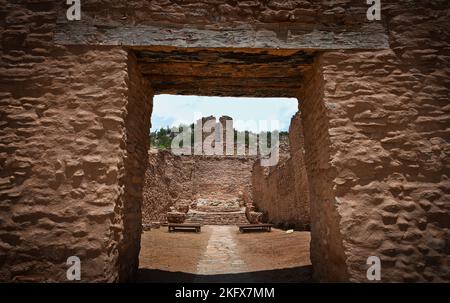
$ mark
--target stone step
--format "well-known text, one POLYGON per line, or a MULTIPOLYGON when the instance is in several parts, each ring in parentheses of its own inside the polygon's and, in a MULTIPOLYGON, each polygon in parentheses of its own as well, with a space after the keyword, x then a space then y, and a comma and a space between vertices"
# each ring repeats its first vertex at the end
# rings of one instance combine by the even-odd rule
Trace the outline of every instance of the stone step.
POLYGON ((244 211, 232 212, 208 212, 192 211, 190 210, 186 215, 186 223, 202 223, 206 225, 228 225, 245 224, 249 223, 247 219, 244 211))

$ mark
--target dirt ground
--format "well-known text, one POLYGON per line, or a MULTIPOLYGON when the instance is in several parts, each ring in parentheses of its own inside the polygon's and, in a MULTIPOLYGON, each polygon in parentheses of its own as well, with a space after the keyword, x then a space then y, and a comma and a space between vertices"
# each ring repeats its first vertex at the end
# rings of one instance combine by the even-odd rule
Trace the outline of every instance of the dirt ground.
POLYGON ((181 232, 169 233, 165 227, 144 232, 141 241, 140 266, 137 281, 142 282, 309 282, 311 278, 311 264, 309 254, 310 232, 295 232, 288 234, 284 230, 274 229, 270 233, 266 232, 239 233, 236 226, 204 226, 201 233, 181 232))

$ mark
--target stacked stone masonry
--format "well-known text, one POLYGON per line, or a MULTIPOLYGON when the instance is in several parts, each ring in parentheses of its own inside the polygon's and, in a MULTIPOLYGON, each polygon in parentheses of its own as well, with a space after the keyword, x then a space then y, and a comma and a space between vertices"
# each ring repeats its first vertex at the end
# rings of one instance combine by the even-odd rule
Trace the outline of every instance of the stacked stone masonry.
MULTIPOLYGON (((151 150, 148 158, 149 164, 147 169, 144 190, 143 217, 143 224, 149 225, 154 221, 166 221, 166 214, 171 207, 184 212, 188 210, 193 202, 201 199, 225 201, 234 200, 242 200, 243 192, 251 192, 251 179, 252 169, 255 159, 254 157, 216 156, 178 156, 169 151, 159 150, 161 151, 151 150)), ((245 223, 245 213, 238 213, 230 219, 233 223, 233 218, 237 218, 241 223, 245 223)), ((212 219, 210 223, 221 223, 220 217, 212 219)), ((202 214, 194 215, 200 218, 202 214)), ((223 220, 224 225, 229 223, 223 220)))
POLYGON ((448 8, 437 1, 428 5, 420 1, 414 6, 385 5, 386 18, 389 23, 391 49, 373 52, 328 52, 318 57, 314 68, 299 95, 305 139, 307 172, 309 177, 312 232, 311 252, 313 264, 342 264, 342 268, 332 272, 325 266, 315 266, 314 271, 317 279, 365 281, 365 261, 369 255, 380 256, 383 266, 383 279, 390 281, 448 281, 450 277, 449 231, 450 213, 449 180, 449 65, 448 8))
POLYGON ((298 230, 309 230, 310 223, 308 182, 306 172, 304 161, 303 133, 301 128, 300 113, 298 113, 292 118, 289 132, 290 144, 287 152, 280 152, 281 155, 279 163, 274 167, 265 167, 261 166, 260 162, 256 162, 253 169, 252 178, 252 194, 253 202, 259 211, 265 213, 264 220, 284 228, 294 228, 298 230))
MULTIPOLYGON (((87 23, 96 12, 98 22, 118 27, 157 24, 172 30, 177 27, 227 29, 241 27, 262 28, 267 35, 258 35, 260 51, 277 51, 275 43, 319 29, 332 32, 356 31, 379 24, 387 32, 389 47, 383 41, 379 50, 363 50, 358 36, 342 50, 330 50, 334 45, 301 45, 314 53, 314 62, 309 64, 295 77, 302 83, 298 93, 304 138, 305 165, 308 178, 311 225, 311 254, 315 279, 321 281, 366 281, 366 258, 375 254, 382 259, 382 281, 450 281, 450 183, 449 106, 450 82, 449 8, 447 0, 382 1, 382 21, 368 24, 365 1, 342 0, 330 1, 127 1, 121 2, 82 1, 87 23)), ((141 195, 146 157, 152 91, 148 77, 142 77, 132 49, 120 46, 64 45, 54 42, 59 14, 54 0, 0 0, 0 281, 66 281, 67 256, 78 255, 83 263, 83 281, 122 281, 131 279, 136 268, 139 245, 141 195)), ((205 44, 214 44, 205 33, 198 41, 205 44)), ((222 40, 222 46, 231 48, 242 41, 230 41, 228 45, 222 40)), ((230 87, 227 93, 239 90, 239 85, 230 87)), ((196 67, 192 65, 188 70, 195 74, 196 67)))

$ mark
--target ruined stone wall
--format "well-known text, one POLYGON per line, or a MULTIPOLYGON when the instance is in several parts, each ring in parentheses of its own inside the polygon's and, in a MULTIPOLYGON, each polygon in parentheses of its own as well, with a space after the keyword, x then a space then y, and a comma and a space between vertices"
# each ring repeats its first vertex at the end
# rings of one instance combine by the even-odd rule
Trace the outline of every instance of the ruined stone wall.
POLYGON ((450 213, 450 184, 448 180, 449 164, 449 64, 448 7, 444 1, 429 3, 419 1, 414 3, 401 3, 383 6, 390 33, 391 50, 371 52, 330 52, 320 56, 299 97, 305 136, 306 162, 310 186, 312 231, 311 254, 316 279, 324 280, 339 280, 366 281, 366 261, 369 256, 380 256, 383 281, 448 281, 450 277, 449 231, 450 213))
MULTIPOLYGON (((133 150, 126 151, 129 141, 138 140, 125 131, 126 126, 132 128, 126 119, 128 112, 138 118, 130 103, 136 104, 143 113, 149 113, 140 98, 144 94, 135 89, 139 82, 135 67, 127 68, 133 61, 128 52, 116 47, 66 47, 54 45, 52 40, 56 16, 52 1, 2 1, 0 8, 1 21, 0 78, 0 281, 66 281, 67 257, 74 255, 82 259, 82 281, 118 281, 123 272, 119 272, 119 261, 123 251, 119 245, 123 239, 124 224, 131 208, 124 202, 133 195, 130 177, 124 173, 131 163, 124 161, 126 154, 133 155, 133 150)), ((136 255, 136 250, 127 252, 136 255)))
POLYGON ((309 230, 310 221, 309 214, 309 203, 308 182, 304 162, 303 135, 301 130, 300 113, 298 113, 292 118, 289 133, 289 150, 281 155, 279 165, 268 168, 262 167, 259 162, 255 163, 252 176, 252 191, 253 203, 257 206, 258 210, 265 213, 265 219, 269 222, 285 228, 293 228, 301 230, 309 230))
MULTIPOLYGON (((311 254, 316 280, 365 281, 366 259, 373 254, 382 257, 382 281, 431 281, 450 280, 449 267, 449 123, 449 9, 447 0, 390 1, 382 1, 382 20, 389 32, 391 50, 368 52, 329 52, 318 56, 312 73, 304 78, 303 90, 299 94, 305 138, 305 162, 308 174, 312 225, 311 254)), ((1 0, 0 6, 0 281, 65 281, 67 257, 75 254, 82 259, 82 281, 116 281, 133 273, 125 267, 119 272, 119 263, 136 256, 136 236, 124 235, 124 226, 137 233, 139 200, 136 190, 140 188, 142 171, 132 159, 143 154, 147 137, 139 148, 132 143, 144 136, 144 128, 133 140, 126 128, 137 129, 130 117, 142 121, 141 112, 126 105, 131 101, 142 107, 151 92, 133 88, 128 79, 139 75, 133 68, 127 69, 134 59, 120 47, 64 46, 54 44, 56 25, 55 1, 1 0), (131 197, 137 197, 137 204, 126 204, 131 197), (137 168, 136 175, 126 172, 126 168, 137 168), (137 219, 131 226, 123 223, 132 219, 137 219), (132 251, 118 247, 121 242, 132 251)), ((358 28, 367 26, 366 13, 367 5, 362 1, 132 1, 110 2, 90 0, 83 2, 83 12, 89 22, 89 12, 95 14, 101 24, 161 24, 178 23, 180 29, 189 24, 207 28, 235 28, 251 24, 268 30, 258 32, 259 45, 275 48, 304 29, 358 28)), ((217 45, 216 40, 208 41, 208 32, 201 32, 201 41, 217 45)), ((160 30, 162 46, 171 36, 160 30)), ((233 47, 241 42, 237 39, 222 47, 233 47)), ((149 113, 149 107, 144 105, 142 113, 149 113)))
POLYGON ((299 98, 305 139, 305 161, 309 187, 310 198, 311 242, 310 247, 314 278, 320 281, 345 281, 349 279, 346 266, 341 234, 339 228, 339 219, 336 207, 335 195, 332 184, 333 176, 329 171, 330 151, 329 124, 327 116, 327 109, 323 100, 324 81, 320 66, 314 66, 313 70, 306 80, 299 98))
POLYGON ((168 151, 162 150, 158 151, 152 150, 148 158, 149 163, 145 178, 143 212, 143 224, 149 224, 153 221, 165 221, 167 212, 173 207, 188 205, 197 199, 227 200, 241 198, 244 192, 251 192, 251 177, 253 164, 255 159, 251 157, 197 156, 177 156, 168 151))
POLYGON ((260 0, 252 1, 219 0, 211 1, 179 1, 139 0, 130 0, 125 3, 116 1, 113 5, 106 6, 101 0, 84 0, 83 7, 89 17, 93 11, 98 22, 106 21, 111 24, 139 24, 143 25, 168 24, 175 26, 193 25, 208 28, 236 28, 236 26, 243 26, 257 24, 265 25, 274 29, 280 24, 287 26, 291 24, 300 26, 306 29, 318 28, 335 27, 337 23, 343 23, 348 27, 358 27, 362 24, 366 24, 366 14, 367 6, 359 0, 333 1, 260 0))
POLYGON ((188 204, 192 201, 194 196, 193 173, 195 165, 195 161, 192 157, 184 156, 177 156, 169 151, 151 149, 148 159, 148 166, 145 175, 145 183, 143 191, 143 201, 142 212, 144 224, 149 224, 153 221, 166 221, 166 214, 174 204, 188 204))
POLYGON ((35 10, 33 4, 2 4, 0 8, 2 17, 2 36, 0 82, 1 89, 0 168, 1 185, 0 194, 1 211, 0 216, 0 281, 57 281, 66 279, 66 259, 73 254, 83 259, 83 276, 92 281, 113 281, 117 279, 118 244, 121 232, 112 227, 116 224, 120 227, 121 219, 115 209, 121 190, 117 181, 124 173, 123 158, 124 128, 120 110, 125 107, 127 100, 126 70, 127 64, 127 53, 117 48, 99 48, 57 47, 52 44, 52 32, 55 15, 45 11, 35 10))
MULTIPOLYGON (((135 55, 130 52, 128 63, 128 75, 127 79, 128 91, 128 101, 126 106, 126 110, 123 114, 125 121, 126 137, 124 138, 126 143, 126 153, 124 165, 125 174, 118 184, 124 188, 123 205, 123 239, 120 244, 119 249, 120 258, 119 261, 119 269, 120 281, 129 281, 133 279, 137 270, 142 226, 142 212, 141 208, 143 199, 143 191, 149 144, 149 131, 151 126, 149 117, 151 116, 153 101, 153 91, 150 84, 147 79, 143 78, 138 68, 135 55)), ((121 123, 121 119, 116 119, 115 123, 121 123)))
POLYGON ((195 168, 193 177, 194 183, 194 196, 196 199, 200 198, 226 200, 241 197, 243 193, 251 191, 251 181, 252 167, 255 160, 254 157, 234 156, 229 157, 215 156, 195 156, 195 168))

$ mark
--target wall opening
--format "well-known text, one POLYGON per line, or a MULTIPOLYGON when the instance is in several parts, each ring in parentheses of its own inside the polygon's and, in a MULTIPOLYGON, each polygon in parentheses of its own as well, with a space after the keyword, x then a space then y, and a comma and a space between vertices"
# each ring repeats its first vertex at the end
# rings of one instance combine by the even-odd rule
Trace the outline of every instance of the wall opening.
POLYGON ((293 98, 245 98, 157 95, 153 99, 152 126, 150 137, 150 147, 143 191, 142 215, 143 229, 138 276, 138 281, 201 281, 206 282, 226 278, 232 281, 265 281, 269 276, 279 282, 308 282, 311 272, 309 257, 309 211, 306 196, 302 202, 296 200, 298 191, 295 187, 296 175, 295 161, 299 160, 298 151, 303 152, 294 138, 295 154, 291 149, 291 130, 298 136, 298 101, 293 98), (191 143, 191 153, 178 154, 172 150, 172 143, 180 133, 181 125, 192 127, 201 122, 203 127, 202 142, 204 148, 207 143, 209 134, 214 141, 208 144, 224 144, 223 154, 210 154, 204 149, 202 154, 195 154, 195 143, 191 143), (278 162, 270 166, 262 166, 259 159, 264 155, 250 153, 250 136, 262 136, 273 130, 279 143, 278 162), (202 223, 202 234, 168 233, 166 225, 168 223, 202 223), (270 233, 240 234, 236 224, 271 223, 277 228, 270 233), (225 123, 231 123, 233 154, 227 154, 227 133, 230 129, 225 123), (239 153, 239 136, 244 136, 244 154, 239 153), (286 229, 296 229, 287 237, 286 229), (284 247, 296 248, 285 251, 284 247), (278 247, 274 249, 274 242, 278 243, 278 247))
MULTIPOLYGON (((251 222, 260 220, 272 223, 277 227, 305 231, 312 230, 311 260, 318 268, 316 277, 329 276, 338 280, 342 277, 322 269, 330 265, 335 273, 345 264, 341 245, 335 204, 324 206, 328 211, 322 212, 320 207, 309 207, 310 203, 323 203, 319 184, 326 179, 327 193, 331 200, 333 195, 330 178, 322 173, 322 166, 317 167, 318 162, 328 163, 329 157, 326 153, 320 152, 315 155, 318 140, 326 143, 327 132, 326 111, 310 112, 315 110, 311 104, 323 104, 322 94, 323 86, 312 86, 312 79, 319 78, 323 82, 319 62, 313 60, 314 53, 291 50, 287 51, 273 52, 265 50, 217 50, 165 49, 156 51, 140 49, 131 55, 137 68, 141 83, 135 87, 130 83, 131 91, 142 97, 137 99, 138 109, 128 111, 127 123, 127 133, 129 137, 127 152, 134 155, 127 157, 130 168, 126 168, 127 172, 134 167, 139 174, 127 173, 124 193, 133 193, 134 200, 125 200, 125 213, 129 218, 129 226, 125 226, 123 243, 120 264, 129 270, 129 274, 121 275, 127 278, 136 276, 142 225, 142 211, 147 216, 146 209, 142 210, 143 190, 148 159, 149 135, 149 119, 153 104, 145 105, 143 111, 141 102, 147 102, 156 95, 183 95, 254 97, 287 97, 302 100, 296 114, 291 118, 288 131, 290 146, 289 155, 281 165, 267 169, 264 164, 267 157, 260 157, 252 167, 251 182, 251 191, 247 194, 242 193, 242 200, 256 201, 255 205, 245 209, 245 218, 251 222), (140 126, 139 141, 133 141, 136 135, 133 129, 140 126), (316 115, 317 121, 309 119, 307 124, 304 119, 316 115), (189 80, 182 77, 184 71, 190 75, 189 80), (281 73, 284 64, 289 72, 281 73), (312 176, 318 179, 310 183, 312 176), (320 132, 316 133, 316 127, 320 127, 320 132), (130 246, 132 253, 128 253, 130 246), (320 136, 314 141, 316 135, 320 136), (123 262, 128 258, 129 262, 123 262)), ((174 222, 185 219, 184 210, 189 211, 192 205, 188 203, 182 203, 180 209, 171 209, 167 205, 159 209, 166 211, 174 222)), ((203 189, 213 185, 203 186, 197 183, 193 188, 203 189)), ((159 160, 164 164, 170 155, 166 155, 159 160)), ((227 118, 223 120, 218 117, 218 124, 226 122, 227 118)), ((200 208, 204 211, 205 205, 199 204, 200 208)), ((204 219, 201 215, 197 214, 198 219, 204 219)), ((305 272, 297 274, 300 278, 305 272)), ((220 220, 227 216, 218 216, 220 220)), ((306 270, 311 274, 311 267, 306 270)), ((298 101, 294 102, 298 109, 298 101)), ((195 161, 189 165, 197 165, 195 161)))

